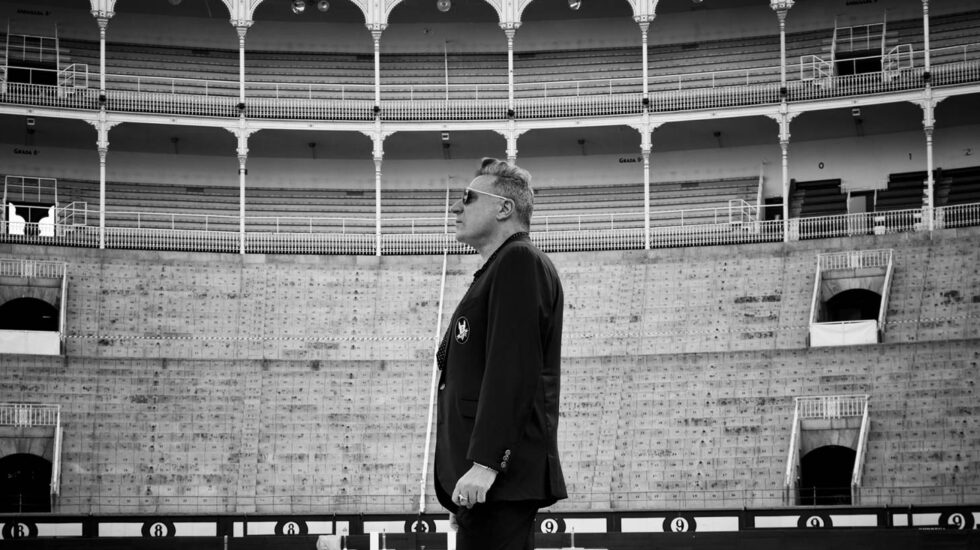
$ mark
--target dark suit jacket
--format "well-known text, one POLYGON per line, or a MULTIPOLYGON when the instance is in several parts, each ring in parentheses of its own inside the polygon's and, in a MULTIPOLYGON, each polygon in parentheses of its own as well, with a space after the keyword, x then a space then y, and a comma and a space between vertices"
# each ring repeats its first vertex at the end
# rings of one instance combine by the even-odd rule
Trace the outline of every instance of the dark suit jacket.
POLYGON ((539 501, 543 507, 567 496, 557 448, 558 413, 560 389, 560 356, 563 310, 563 292, 559 276, 549 258, 532 245, 526 234, 517 234, 502 245, 479 272, 454 313, 447 330, 448 344, 439 384, 437 436, 435 462, 435 486, 441 504, 452 512, 457 508, 450 498, 457 481, 476 462, 493 468, 499 472, 487 496, 488 501, 539 501))

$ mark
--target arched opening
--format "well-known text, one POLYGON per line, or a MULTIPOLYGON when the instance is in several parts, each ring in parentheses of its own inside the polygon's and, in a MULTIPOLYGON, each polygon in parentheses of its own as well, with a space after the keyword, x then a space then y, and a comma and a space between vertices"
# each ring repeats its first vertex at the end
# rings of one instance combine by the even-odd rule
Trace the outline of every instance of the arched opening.
POLYGON ((850 289, 834 295, 827 303, 828 322, 838 322, 864 320, 874 320, 878 318, 881 301, 881 296, 877 293, 863 289, 850 289))
POLYGON ((0 306, 0 330, 17 330, 58 331, 59 311, 54 306, 40 299, 26 297, 11 300, 0 306))
POLYGON ((27 513, 50 512, 50 497, 51 463, 44 458, 34 455, 21 453, 9 455, 0 459, 0 513, 27 513))
POLYGON ((850 484, 856 453, 853 449, 841 446, 829 445, 815 449, 804 456, 801 461, 800 499, 798 504, 805 505, 847 505, 851 504, 850 484))

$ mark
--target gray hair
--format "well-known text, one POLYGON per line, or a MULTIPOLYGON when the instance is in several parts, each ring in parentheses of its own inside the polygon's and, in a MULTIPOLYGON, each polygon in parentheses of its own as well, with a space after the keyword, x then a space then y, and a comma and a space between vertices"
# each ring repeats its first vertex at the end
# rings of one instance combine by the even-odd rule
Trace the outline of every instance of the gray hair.
POLYGON ((492 158, 483 158, 480 167, 476 172, 476 176, 489 176, 494 177, 494 186, 496 190, 514 201, 517 218, 525 228, 529 230, 531 217, 533 212, 533 200, 534 192, 530 184, 531 174, 526 170, 504 160, 492 158))

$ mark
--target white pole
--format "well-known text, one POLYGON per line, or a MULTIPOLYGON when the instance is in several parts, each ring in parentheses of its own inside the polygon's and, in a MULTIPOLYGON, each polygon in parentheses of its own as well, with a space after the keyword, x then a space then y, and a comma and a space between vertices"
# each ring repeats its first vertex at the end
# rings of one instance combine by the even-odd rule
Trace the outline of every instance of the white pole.
POLYGON ((421 475, 420 490, 419 513, 425 513, 425 498, 429 465, 429 450, 431 443, 431 436, 436 396, 436 389, 439 377, 438 358, 438 349, 441 343, 442 333, 441 325, 445 291, 449 242, 448 230, 449 202, 450 191, 447 186, 446 195, 446 209, 444 231, 444 250, 436 331, 436 343, 433 355, 429 405, 427 417, 427 424, 423 464, 421 475))

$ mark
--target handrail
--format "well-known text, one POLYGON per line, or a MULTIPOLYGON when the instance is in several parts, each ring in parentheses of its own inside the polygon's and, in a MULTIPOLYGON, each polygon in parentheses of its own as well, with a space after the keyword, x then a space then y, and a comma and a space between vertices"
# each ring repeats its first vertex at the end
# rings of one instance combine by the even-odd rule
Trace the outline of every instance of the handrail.
POLYGON ((889 250, 888 260, 885 277, 882 288, 881 295, 881 299, 878 316, 879 343, 881 341, 885 330, 889 296, 894 268, 893 254, 889 250))
POLYGON ((67 269, 67 262, 63 266, 61 286, 61 291, 59 313, 59 336, 61 343, 61 353, 66 354, 66 343, 68 331, 67 322, 67 290, 68 286, 67 269))
POLYGON ((25 259, 0 258, 0 276, 7 277, 34 278, 51 278, 56 279, 65 277, 66 262, 25 259))
POLYGON ((0 403, 0 426, 28 427, 45 426, 58 426, 60 417, 60 405, 50 405, 31 403, 0 403))
POLYGON ((818 312, 817 308, 818 298, 820 291, 820 287, 822 275, 820 256, 818 255, 815 273, 813 292, 811 304, 810 325, 814 324, 818 322, 818 312))
POLYGON ((50 493, 53 497, 60 494, 60 475, 62 464, 62 450, 63 434, 60 415, 60 406, 57 415, 56 425, 55 423, 53 458, 52 469, 50 483, 50 493))
POLYGON ((850 395, 834 395, 804 396, 795 398, 797 405, 800 419, 831 419, 861 416, 866 406, 869 396, 865 394, 852 394, 850 395))
POLYGON ((794 402, 794 413, 792 423, 792 428, 786 467, 784 485, 786 492, 786 504, 791 504, 792 492, 796 485, 797 478, 796 474, 797 466, 799 462, 799 445, 800 427, 799 402, 794 402))
POLYGON ((841 252, 829 253, 823 253, 818 255, 819 263, 818 268, 825 271, 830 270, 853 269, 881 267, 887 267, 891 265, 893 253, 893 249, 871 249, 867 250, 853 250, 841 252))
POLYGON ((866 461, 867 443, 870 422, 869 419, 869 401, 865 399, 863 414, 852 476, 852 504, 858 504, 855 498, 858 492, 854 489, 859 489, 862 483, 864 462, 866 461))

